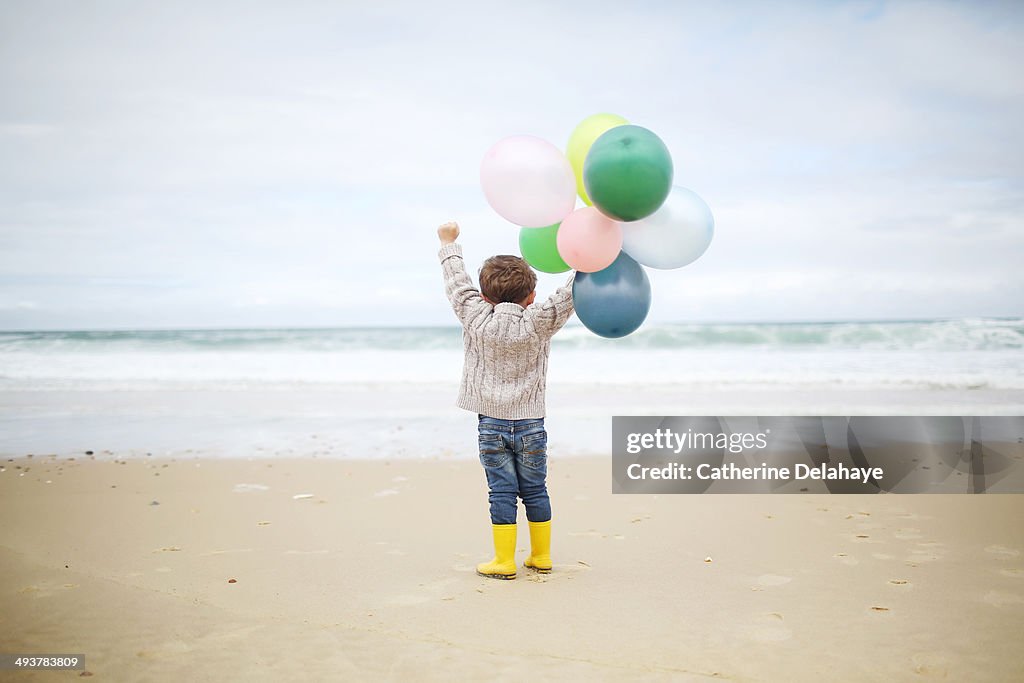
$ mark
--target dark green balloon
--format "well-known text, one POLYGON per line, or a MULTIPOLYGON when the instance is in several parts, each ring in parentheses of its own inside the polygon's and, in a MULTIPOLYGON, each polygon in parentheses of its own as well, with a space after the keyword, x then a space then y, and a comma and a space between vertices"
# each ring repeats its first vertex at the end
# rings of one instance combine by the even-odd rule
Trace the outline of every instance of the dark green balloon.
POLYGON ((558 253, 556 239, 560 223, 540 228, 521 228, 519 239, 519 247, 524 260, 535 269, 547 273, 561 273, 570 269, 558 253))
POLYGON ((622 125, 608 130, 595 141, 586 158, 583 172, 586 191, 593 203, 603 214, 620 221, 636 221, 651 215, 663 204, 670 191, 673 178, 673 165, 668 149, 659 137, 647 129, 632 125, 622 125))

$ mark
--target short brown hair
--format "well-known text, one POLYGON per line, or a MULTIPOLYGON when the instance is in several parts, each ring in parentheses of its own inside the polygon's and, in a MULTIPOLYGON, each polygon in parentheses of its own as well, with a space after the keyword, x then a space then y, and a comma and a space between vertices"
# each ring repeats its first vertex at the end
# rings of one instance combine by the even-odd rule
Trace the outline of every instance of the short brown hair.
POLYGON ((518 303, 524 300, 534 291, 536 284, 536 275, 524 260, 518 257, 510 255, 496 255, 486 260, 480 270, 479 276, 481 291, 489 300, 495 303, 509 302, 518 303))

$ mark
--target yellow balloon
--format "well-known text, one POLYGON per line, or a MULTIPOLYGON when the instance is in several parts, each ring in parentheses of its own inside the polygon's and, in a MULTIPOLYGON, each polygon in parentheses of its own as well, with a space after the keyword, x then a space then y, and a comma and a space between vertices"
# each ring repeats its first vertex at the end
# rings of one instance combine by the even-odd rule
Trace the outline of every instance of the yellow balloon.
POLYGON ((614 114, 602 113, 593 115, 583 120, 575 129, 571 135, 567 145, 566 154, 575 174, 578 193, 580 197, 589 207, 592 203, 586 192, 584 185, 583 170, 585 159, 593 143, 604 133, 612 128, 629 123, 625 118, 614 114))

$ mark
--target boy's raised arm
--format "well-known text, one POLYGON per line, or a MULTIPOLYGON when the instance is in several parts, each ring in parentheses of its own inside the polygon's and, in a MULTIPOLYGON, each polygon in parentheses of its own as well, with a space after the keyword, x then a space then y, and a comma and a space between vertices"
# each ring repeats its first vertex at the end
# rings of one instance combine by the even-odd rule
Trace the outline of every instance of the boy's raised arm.
POLYGON ((446 294, 458 319, 464 323, 483 310, 489 309, 490 305, 483 298, 466 273, 461 248, 456 242, 460 232, 458 225, 452 221, 440 226, 437 231, 442 246, 438 255, 441 262, 444 276, 446 294))
POLYGON ((527 308, 526 315, 532 319, 535 329, 539 334, 554 335, 568 320, 574 311, 572 289, 575 274, 575 270, 565 284, 557 290, 543 302, 533 304, 527 308))

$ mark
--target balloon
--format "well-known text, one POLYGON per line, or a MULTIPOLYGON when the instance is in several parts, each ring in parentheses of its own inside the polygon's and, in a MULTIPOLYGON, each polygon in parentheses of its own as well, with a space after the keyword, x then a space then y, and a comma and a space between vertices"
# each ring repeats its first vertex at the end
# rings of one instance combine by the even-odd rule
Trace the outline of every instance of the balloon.
POLYGON ((547 273, 560 273, 571 269, 560 256, 558 252, 556 242, 559 224, 539 228, 521 228, 519 238, 519 247, 524 260, 535 269, 547 273))
POLYGON ((697 194, 685 188, 673 186, 666 201, 655 213, 639 221, 622 224, 623 240, 623 250, 641 264, 658 269, 670 269, 682 267, 694 261, 704 253, 712 240, 714 229, 714 219, 709 207, 697 194))
POLYGON ((595 141, 588 154, 584 166, 584 178, 586 190, 594 205, 609 217, 623 221, 637 221, 653 213, 662 205, 670 190, 673 176, 673 165, 667 146, 652 132, 639 126, 625 125, 609 129, 595 141))
POLYGON ((625 253, 621 253, 614 262, 603 270, 592 273, 577 273, 573 283, 573 299, 575 311, 583 324, 594 333, 607 338, 623 337, 638 329, 648 314, 651 303, 651 290, 649 280, 641 265, 625 253))
POLYGON ((575 211, 563 220, 557 234, 557 251, 566 264, 579 271, 590 272, 602 270, 613 262, 621 250, 622 234, 620 225, 602 214, 595 207, 583 207, 575 211))
POLYGON ((583 173, 585 159, 593 143, 605 132, 614 127, 628 124, 627 120, 615 114, 603 113, 593 115, 585 119, 575 128, 570 137, 566 149, 566 155, 573 169, 576 180, 577 192, 585 204, 589 205, 593 204, 586 192, 583 173))
POLYGON ((574 174, 568 160, 554 145, 537 137, 522 135, 504 138, 491 147, 484 156, 480 171, 481 184, 487 201, 496 212, 508 221, 524 227, 542 227, 558 223, 574 209, 576 192, 574 174))

